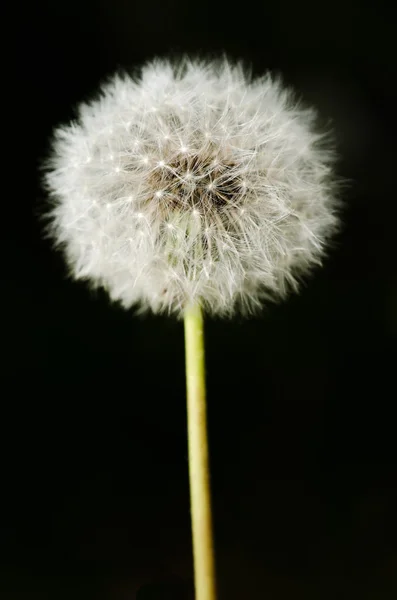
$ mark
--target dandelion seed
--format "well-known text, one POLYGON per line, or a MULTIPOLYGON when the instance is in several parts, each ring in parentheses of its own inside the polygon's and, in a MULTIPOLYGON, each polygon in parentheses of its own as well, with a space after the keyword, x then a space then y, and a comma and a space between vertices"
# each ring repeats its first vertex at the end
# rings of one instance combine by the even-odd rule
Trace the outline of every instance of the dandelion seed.
POLYGON ((224 60, 212 63, 186 60, 182 65, 157 60, 145 66, 141 79, 115 78, 104 88, 98 101, 82 107, 75 124, 57 129, 46 181, 53 199, 50 230, 55 241, 61 238, 69 265, 78 278, 82 272, 95 285, 105 286, 111 296, 127 307, 140 304, 141 308, 183 316, 185 305, 198 304, 210 314, 229 315, 254 312, 268 299, 284 296, 312 266, 321 262, 329 239, 338 226, 335 178, 332 173, 334 155, 325 135, 322 139, 315 127, 315 112, 298 106, 293 94, 269 73, 256 82, 240 66, 224 60), (109 199, 130 196, 128 210, 113 210, 109 199), (96 211, 87 210, 79 195, 85 185, 85 198, 99 200, 96 211), (144 218, 146 242, 131 233, 144 218), (128 255, 120 251, 123 236, 133 239, 128 255), (165 240, 160 232, 172 229, 177 233, 174 248, 168 234, 165 240), (147 97, 156 97, 155 111, 147 108, 147 97), (208 273, 209 258, 218 266, 208 273), (126 149, 139 147, 145 150, 137 154, 126 149), (95 249, 90 246, 91 235, 96 237, 95 249), (91 149, 88 163, 86 147, 91 149))

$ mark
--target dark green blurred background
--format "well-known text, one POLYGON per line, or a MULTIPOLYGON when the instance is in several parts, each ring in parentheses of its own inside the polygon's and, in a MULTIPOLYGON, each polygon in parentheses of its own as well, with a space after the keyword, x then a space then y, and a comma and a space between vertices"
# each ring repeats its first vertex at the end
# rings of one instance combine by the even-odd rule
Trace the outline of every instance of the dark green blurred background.
MULTIPOLYGON (((47 151, 52 126, 71 118, 73 106, 96 90, 98 83, 118 67, 133 67, 154 56, 183 52, 226 53, 251 62, 256 73, 276 69, 308 103, 316 105, 324 122, 331 120, 339 143, 338 173, 352 181, 345 194, 344 228, 324 266, 308 279, 301 293, 280 305, 269 306, 258 319, 206 322, 209 420, 220 600, 329 599, 389 600, 397 596, 395 380, 395 347, 397 327, 395 193, 396 148, 395 139, 395 23, 385 2, 280 3, 152 2, 73 0, 66 2, 39 2, 22 8, 15 33, 20 92, 11 97, 14 105, 21 101, 23 133, 17 151, 19 194, 12 194, 13 219, 3 227, 9 270, 2 275, 10 303, 3 382, 2 484, 0 598, 135 600, 137 590, 146 584, 177 580, 188 589, 192 575, 187 466, 183 325, 167 318, 138 318, 109 303, 104 293, 91 293, 84 284, 68 281, 62 258, 42 239, 37 214, 44 200, 37 167, 47 151)), ((158 592, 140 598, 191 598, 158 592)))

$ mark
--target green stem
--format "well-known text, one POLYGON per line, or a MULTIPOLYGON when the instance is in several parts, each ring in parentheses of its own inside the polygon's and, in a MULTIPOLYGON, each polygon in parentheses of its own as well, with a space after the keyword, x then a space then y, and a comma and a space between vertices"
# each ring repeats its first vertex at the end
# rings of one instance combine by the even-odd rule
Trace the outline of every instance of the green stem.
POLYGON ((191 518, 193 545, 195 592, 195 600, 216 600, 215 569, 211 506, 206 411, 205 372, 204 349, 204 330, 202 313, 199 306, 194 305, 187 308, 184 315, 185 335, 188 434, 191 518))

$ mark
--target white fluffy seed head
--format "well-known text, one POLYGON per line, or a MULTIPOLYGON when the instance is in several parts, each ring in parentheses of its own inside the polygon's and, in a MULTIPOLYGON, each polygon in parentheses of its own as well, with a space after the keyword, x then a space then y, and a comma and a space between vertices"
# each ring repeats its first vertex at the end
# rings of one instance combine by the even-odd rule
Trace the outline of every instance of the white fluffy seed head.
POLYGON ((50 235, 63 249, 74 277, 88 279, 95 285, 104 286, 112 298, 128 308, 137 303, 143 309, 182 315, 186 304, 199 303, 209 314, 232 315, 237 311, 250 312, 261 306, 265 299, 283 296, 311 266, 321 261, 326 242, 337 226, 335 180, 332 174, 333 152, 315 128, 315 112, 299 107, 291 92, 269 74, 253 81, 240 64, 233 64, 225 59, 210 63, 184 59, 177 63, 157 60, 147 64, 137 78, 117 75, 102 88, 100 96, 92 102, 80 105, 76 121, 55 131, 52 154, 47 166, 46 181, 53 203, 50 213, 50 235))

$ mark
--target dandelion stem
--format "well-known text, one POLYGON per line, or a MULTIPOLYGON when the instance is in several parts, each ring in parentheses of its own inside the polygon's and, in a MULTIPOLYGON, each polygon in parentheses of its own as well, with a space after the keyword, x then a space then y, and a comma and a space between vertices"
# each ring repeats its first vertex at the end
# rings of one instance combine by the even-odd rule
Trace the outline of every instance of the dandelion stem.
POLYGON ((203 319, 201 309, 197 304, 186 308, 184 317, 186 364, 189 465, 191 514, 194 566, 195 592, 195 600, 216 600, 215 571, 212 524, 207 432, 206 415, 206 404, 203 319))

